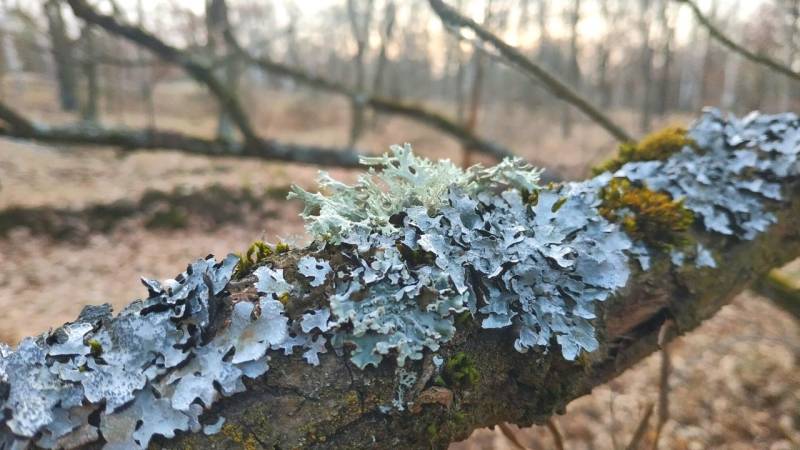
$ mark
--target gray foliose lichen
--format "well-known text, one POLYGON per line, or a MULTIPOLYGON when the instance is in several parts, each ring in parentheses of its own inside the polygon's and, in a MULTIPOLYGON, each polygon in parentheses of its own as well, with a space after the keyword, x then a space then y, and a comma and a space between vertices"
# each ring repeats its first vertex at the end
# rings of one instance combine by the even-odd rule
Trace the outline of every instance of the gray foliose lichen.
MULTIPOLYGON (((393 153, 364 161, 373 168, 352 187, 323 176, 325 194, 294 191, 307 204, 303 215, 315 241, 295 266, 299 279, 286 280, 283 268, 269 263, 255 269, 257 302, 230 299, 226 290, 238 259, 232 255, 219 262, 210 257, 193 263, 183 274, 165 283, 144 279, 149 298, 134 302, 113 318, 109 306, 87 307, 75 321, 37 337, 24 339, 15 349, 0 344, 0 448, 71 448, 101 439, 106 448, 146 448, 154 436, 172 437, 179 432, 218 432, 225 418, 205 418, 202 413, 220 398, 244 391, 243 379, 268 374, 270 358, 301 352, 308 364, 320 364, 319 355, 330 350, 345 354, 360 368, 376 366, 389 357, 401 368, 427 351, 435 352, 454 335, 456 315, 470 314, 484 328, 515 328, 514 347, 521 352, 535 349, 560 352, 567 360, 599 347, 592 321, 597 303, 606 300, 629 281, 631 257, 649 265, 650 250, 598 215, 599 191, 613 177, 625 177, 684 200, 708 231, 749 240, 775 222, 766 202, 782 200, 780 181, 798 174, 800 123, 795 115, 729 117, 709 110, 689 132, 702 150, 686 148, 664 161, 627 163, 614 174, 607 173, 585 182, 543 188, 536 183, 540 172, 518 160, 507 160, 495 167, 461 170, 447 161, 435 163, 414 156, 408 146, 393 148, 393 153), (291 320, 283 310, 286 299, 306 297, 320 288, 330 293, 328 304, 291 320)), ((697 266, 715 268, 713 254, 698 244, 691 252, 697 266)), ((402 410, 408 386, 404 386, 393 406, 402 410)), ((672 260, 681 265, 687 255, 673 251, 672 260)))

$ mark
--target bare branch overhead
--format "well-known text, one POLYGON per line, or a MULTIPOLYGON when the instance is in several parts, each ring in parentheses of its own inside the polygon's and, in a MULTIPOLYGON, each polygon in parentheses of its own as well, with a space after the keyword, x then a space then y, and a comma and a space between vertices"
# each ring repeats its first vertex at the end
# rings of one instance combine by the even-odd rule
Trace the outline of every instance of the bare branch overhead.
POLYGON ((473 31, 479 39, 491 45, 502 55, 507 63, 521 70, 527 75, 543 83, 552 94, 576 107, 621 142, 626 142, 634 140, 629 134, 569 86, 565 84, 543 67, 528 58, 517 49, 511 46, 473 20, 464 16, 441 0, 428 0, 431 6, 447 28, 457 31, 462 28, 467 28, 473 31))
POLYGON ((114 17, 98 13, 84 0, 67 0, 75 15, 90 23, 94 23, 108 32, 119 36, 149 50, 164 60, 180 66, 193 78, 207 87, 227 112, 240 131, 247 142, 256 142, 261 139, 252 127, 250 121, 239 100, 235 94, 225 87, 213 73, 212 68, 195 60, 192 56, 164 42, 157 37, 137 27, 119 23, 114 17))
POLYGON ((741 55, 745 58, 755 63, 771 69, 788 77, 796 81, 800 81, 800 73, 793 70, 788 66, 764 54, 754 52, 735 42, 714 25, 703 13, 695 2, 691 0, 674 0, 679 3, 686 4, 692 11, 695 17, 702 26, 706 28, 710 35, 728 49, 741 55))
POLYGON ((344 167, 358 167, 359 153, 352 149, 341 149, 307 145, 284 143, 269 139, 261 139, 255 142, 238 143, 201 138, 175 131, 151 129, 106 128, 101 126, 59 126, 37 125, 0 101, 0 119, 6 122, 8 126, 0 126, 0 136, 29 139, 44 143, 118 147, 124 151, 169 149, 191 154, 218 157, 235 156, 269 160, 344 167))
POLYGON ((478 152, 486 154, 499 159, 506 157, 513 156, 513 152, 497 143, 481 138, 440 113, 425 108, 419 105, 409 103, 372 94, 360 93, 340 83, 273 60, 266 57, 256 57, 241 46, 232 34, 229 28, 225 34, 233 50, 238 52, 245 60, 265 71, 279 76, 286 77, 315 89, 331 92, 351 99, 356 97, 363 96, 362 101, 368 106, 379 112, 401 116, 405 117, 432 127, 453 137, 478 152))

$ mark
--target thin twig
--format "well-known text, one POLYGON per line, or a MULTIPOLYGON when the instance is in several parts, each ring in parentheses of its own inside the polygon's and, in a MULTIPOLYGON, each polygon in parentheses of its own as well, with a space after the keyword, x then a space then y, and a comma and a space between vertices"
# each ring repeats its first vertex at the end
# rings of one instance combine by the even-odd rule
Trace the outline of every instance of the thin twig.
POLYGON ((201 63, 187 53, 164 42, 154 35, 137 27, 120 23, 114 17, 96 12, 85 0, 67 0, 74 14, 87 22, 95 24, 110 33, 126 39, 139 46, 147 49, 165 61, 181 66, 187 74, 207 87, 240 130, 246 142, 257 142, 261 140, 253 129, 248 116, 241 105, 237 95, 225 87, 221 81, 214 75, 212 67, 201 63))
POLYGON ((762 53, 756 53, 735 42, 726 35, 709 20, 703 13, 695 2, 691 0, 674 0, 680 3, 687 4, 700 24, 706 28, 710 35, 718 41, 724 46, 753 62, 771 69, 799 82, 800 80, 800 73, 793 70, 788 66, 777 61, 762 53))
POLYGON ((464 16, 441 0, 428 0, 430 5, 448 29, 455 32, 462 28, 470 29, 482 40, 493 46, 505 59, 507 63, 521 70, 526 74, 542 82, 552 94, 576 107, 621 142, 628 142, 633 140, 631 136, 612 120, 570 87, 563 83, 554 75, 524 55, 516 48, 508 44, 473 20, 464 16))
POLYGON ((565 447, 563 437, 554 419, 551 417, 546 421, 546 426, 550 432, 553 438, 555 450, 564 450, 565 447))
POLYGON ((377 112, 405 117, 443 132, 451 136, 470 148, 498 159, 513 156, 513 152, 497 143, 482 138, 441 114, 423 107, 419 105, 366 93, 360 93, 340 83, 273 60, 263 56, 259 57, 254 56, 240 45, 229 28, 224 34, 234 52, 239 53, 244 60, 268 73, 291 79, 315 89, 329 92, 352 99, 359 97, 364 104, 377 112))
POLYGON ((656 450, 658 446, 659 439, 664 426, 669 419, 669 396, 670 392, 669 385, 669 378, 671 365, 669 352, 666 345, 667 341, 667 335, 673 325, 672 320, 667 320, 662 325, 659 331, 658 338, 658 345, 661 350, 661 359, 659 389, 658 404, 658 419, 651 449, 656 450))
POLYGON ((504 422, 501 422, 498 426, 502 433, 517 449, 522 450, 529 450, 519 439, 514 431, 504 422))
POLYGON ((651 403, 646 407, 645 412, 638 425, 629 443, 626 447, 626 450, 636 450, 638 449, 642 439, 643 439, 648 428, 650 419, 654 410, 654 405, 655 404, 651 403))
POLYGON ((170 149, 190 154, 218 157, 247 157, 260 159, 354 168, 359 166, 359 153, 352 149, 344 149, 285 143, 273 140, 261 140, 249 143, 242 143, 206 139, 168 130, 147 129, 108 128, 97 125, 89 127, 83 126, 52 126, 35 124, 0 101, 0 120, 6 121, 7 126, 0 125, 0 135, 51 144, 58 144, 118 147, 122 151, 170 149))

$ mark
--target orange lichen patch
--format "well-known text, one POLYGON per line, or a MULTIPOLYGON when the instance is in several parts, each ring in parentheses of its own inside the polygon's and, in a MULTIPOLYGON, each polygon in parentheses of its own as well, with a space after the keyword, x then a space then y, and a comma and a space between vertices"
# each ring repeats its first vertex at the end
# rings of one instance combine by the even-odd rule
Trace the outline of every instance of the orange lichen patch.
POLYGON ((665 249, 678 245, 685 244, 688 238, 685 233, 693 223, 694 219, 693 213, 685 208, 682 201, 675 201, 667 194, 653 191, 644 186, 636 186, 628 180, 623 178, 613 178, 601 192, 602 205, 599 209, 600 214, 610 221, 620 224, 625 231, 632 237, 643 241, 655 247, 665 249))
POLYGON ((687 136, 687 129, 677 126, 672 126, 652 133, 646 136, 639 143, 624 143, 620 145, 617 157, 606 162, 594 168, 593 173, 598 174, 607 171, 616 171, 623 165, 628 162, 639 161, 662 160, 679 151, 686 146, 694 146, 694 141, 687 136))

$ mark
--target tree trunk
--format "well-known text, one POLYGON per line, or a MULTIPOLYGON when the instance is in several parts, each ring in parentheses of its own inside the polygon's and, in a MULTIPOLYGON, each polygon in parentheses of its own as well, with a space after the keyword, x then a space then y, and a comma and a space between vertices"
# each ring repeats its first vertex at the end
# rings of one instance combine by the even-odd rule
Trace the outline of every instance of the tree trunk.
MULTIPOLYGON (((580 6, 581 8, 581 0, 574 0, 573 7, 569 15, 570 33, 569 50, 567 62, 567 72, 568 82, 571 87, 576 90, 580 90, 580 69, 578 61, 578 26, 581 15, 580 6)), ((571 136, 573 120, 571 110, 572 107, 566 102, 562 102, 562 110, 561 125, 562 135, 564 138, 571 136)))
POLYGON ((722 108, 733 111, 737 101, 737 87, 739 70, 742 58, 739 54, 731 53, 726 56, 726 60, 724 70, 724 78, 722 94, 720 102, 722 108))
POLYGON ((47 18, 53 56, 55 64, 57 82, 61 109, 65 111, 77 111, 79 104, 77 94, 77 79, 75 73, 76 64, 73 54, 73 45, 67 34, 60 2, 53 0, 47 0, 44 4, 44 11, 47 18))
POLYGON ((351 30, 356 46, 356 52, 353 58, 353 63, 355 70, 355 78, 354 87, 358 95, 351 97, 351 126, 349 136, 349 146, 355 146, 364 130, 365 120, 366 76, 366 64, 365 59, 369 44, 369 34, 374 8, 374 0, 366 0, 362 9, 357 6, 358 0, 347 0, 347 9, 351 30))
MULTIPOLYGON (((712 35, 705 29, 704 37, 701 49, 702 49, 701 56, 696 74, 698 91, 695 99, 695 110, 698 110, 706 104, 706 98, 708 94, 709 72, 711 65, 711 57, 712 35)), ((717 0, 712 0, 709 15, 712 21, 716 19, 718 4, 717 0)))
POLYGON ((390 0, 385 7, 382 33, 381 34, 381 44, 374 76, 372 90, 373 95, 382 96, 383 94, 386 68, 388 61, 387 46, 391 41, 393 36, 396 17, 396 8, 394 2, 390 0))
POLYGON ((651 0, 639 0, 639 31, 641 42, 640 60, 642 92, 640 100, 641 106, 639 115, 640 121, 640 129, 642 133, 646 133, 650 130, 652 123, 652 53, 653 53, 650 45, 650 24, 648 18, 651 4, 651 0))
MULTIPOLYGON (((785 3, 787 24, 784 27, 784 41, 785 62, 787 66, 791 68, 797 56, 798 43, 797 42, 797 34, 798 21, 800 18, 800 1, 796 0, 787 0, 785 3)), ((786 77, 780 77, 779 83, 781 87, 779 95, 780 95, 777 107, 777 111, 788 111, 792 110, 792 105, 795 89, 795 83, 790 79, 786 77)))
POLYGON ((663 36, 662 41, 661 56, 662 60, 660 69, 658 95, 658 99, 655 110, 658 115, 663 117, 671 107, 670 100, 672 98, 671 75, 672 61, 673 57, 672 52, 672 43, 674 36, 674 28, 670 21, 669 13, 671 0, 661 0, 659 19, 663 36))
MULTIPOLYGON (((394 1, 390 0, 385 6, 380 48, 372 85, 372 95, 379 96, 384 96, 384 92, 385 74, 388 63, 388 57, 387 48, 393 37, 396 18, 396 8, 394 1)), ((372 120, 372 127, 377 125, 378 115, 374 114, 372 120)))
POLYGON ((81 42, 83 50, 83 59, 82 63, 86 86, 84 100, 82 107, 82 121, 89 123, 96 123, 98 119, 99 90, 97 64, 96 39, 94 27, 90 24, 86 24, 82 29, 81 34, 81 42))
MULTIPOLYGON (((144 106, 147 123, 147 127, 151 129, 156 129, 156 111, 154 95, 156 80, 153 75, 154 71, 152 66, 145 64, 145 56, 143 50, 137 46, 136 49, 136 57, 141 66, 139 69, 139 90, 144 106)), ((143 0, 137 0, 137 21, 140 28, 145 29, 144 24, 145 17, 143 0)))
MULTIPOLYGON (((227 90, 235 93, 238 89, 238 85, 240 74, 240 64, 237 59, 227 47, 226 41, 223 36, 228 23, 228 8, 225 0, 206 0, 206 22, 208 38, 207 44, 208 52, 211 60, 224 55, 224 71, 221 80, 227 90)), ((217 128, 217 137, 222 140, 230 142, 235 140, 234 132, 235 128, 233 120, 228 112, 220 105, 217 128)))

